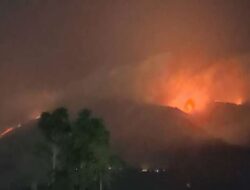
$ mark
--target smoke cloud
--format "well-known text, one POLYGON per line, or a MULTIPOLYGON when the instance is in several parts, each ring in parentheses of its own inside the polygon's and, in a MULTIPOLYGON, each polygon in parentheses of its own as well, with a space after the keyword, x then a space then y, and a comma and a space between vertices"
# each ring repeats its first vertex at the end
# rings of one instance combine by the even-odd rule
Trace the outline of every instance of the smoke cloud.
POLYGON ((216 101, 242 104, 249 101, 250 90, 249 77, 249 35, 250 30, 249 19, 250 15, 249 11, 250 5, 248 1, 219 0, 203 1, 168 1, 148 0, 143 2, 127 1, 115 1, 109 0, 101 3, 87 0, 81 1, 36 1, 1 1, 0 30, 0 128, 5 128, 10 125, 27 120, 44 110, 49 110, 62 105, 67 106, 74 110, 102 99, 128 99, 136 102, 175 107, 189 113, 190 109, 197 111, 204 111, 210 102, 216 101))

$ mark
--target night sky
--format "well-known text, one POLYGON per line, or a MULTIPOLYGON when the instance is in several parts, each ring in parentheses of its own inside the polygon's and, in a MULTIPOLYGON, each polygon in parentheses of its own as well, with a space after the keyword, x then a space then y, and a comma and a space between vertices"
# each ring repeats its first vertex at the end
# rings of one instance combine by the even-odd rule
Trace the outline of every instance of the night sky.
POLYGON ((62 105, 68 106, 72 111, 97 100, 114 98, 119 99, 127 99, 142 103, 176 107, 187 112, 194 108, 198 111, 204 110, 209 102, 218 101, 240 104, 248 102, 250 95, 249 61, 250 57, 250 2, 246 0, 164 0, 146 0, 142 1, 126 0, 107 0, 103 1, 83 0, 1 0, 0 6, 0 128, 3 129, 20 122, 35 118, 41 111, 49 110, 62 105))

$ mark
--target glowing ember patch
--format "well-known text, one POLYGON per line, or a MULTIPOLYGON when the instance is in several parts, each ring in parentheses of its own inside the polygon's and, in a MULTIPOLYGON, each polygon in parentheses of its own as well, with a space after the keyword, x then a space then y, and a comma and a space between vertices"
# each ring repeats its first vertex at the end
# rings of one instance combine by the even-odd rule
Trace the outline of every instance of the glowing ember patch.
POLYGON ((41 118, 41 117, 42 116, 38 115, 34 118, 37 120, 41 118))
POLYGON ((146 100, 153 103, 177 108, 187 113, 197 113, 205 111, 211 103, 217 101, 222 102, 233 103, 239 105, 245 102, 245 91, 246 85, 244 76, 244 72, 240 66, 239 68, 239 60, 235 59, 221 59, 217 60, 211 59, 201 53, 197 54, 193 52, 188 52, 186 53, 180 54, 176 57, 168 58, 170 57, 156 59, 155 62, 162 66, 159 71, 157 69, 157 75, 150 79, 148 87, 146 100))
POLYGON ((12 127, 10 128, 9 128, 5 130, 0 134, 0 138, 1 138, 7 134, 14 130, 14 128, 12 127))
POLYGON ((186 112, 191 113, 193 110, 194 112, 195 107, 195 103, 192 99, 188 99, 185 104, 184 109, 186 112))
POLYGON ((243 101, 242 98, 238 98, 235 102, 235 104, 240 105, 244 102, 243 101))

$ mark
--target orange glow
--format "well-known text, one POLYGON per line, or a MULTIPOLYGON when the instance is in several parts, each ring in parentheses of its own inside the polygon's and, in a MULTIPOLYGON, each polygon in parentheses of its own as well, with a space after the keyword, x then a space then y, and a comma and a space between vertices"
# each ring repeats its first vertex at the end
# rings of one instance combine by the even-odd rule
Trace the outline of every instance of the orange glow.
POLYGON ((238 98, 235 100, 235 104, 240 105, 244 102, 243 101, 242 98, 238 98))
POLYGON ((186 112, 190 113, 195 110, 195 103, 192 99, 188 99, 185 104, 184 109, 186 112))
POLYGON ((0 134, 0 138, 1 138, 9 133, 15 129, 12 127, 10 128, 8 128, 5 130, 0 134))
POLYGON ((183 55, 183 54, 172 57, 174 58, 164 57, 156 58, 155 61, 149 60, 155 63, 160 68, 159 71, 153 71, 158 74, 152 77, 151 81, 148 81, 147 101, 154 103, 178 108, 187 113, 199 112, 204 110, 210 102, 218 101, 223 102, 234 103, 238 105, 244 103, 244 91, 246 88, 245 84, 246 84, 244 76, 239 63, 239 60, 230 58, 217 60, 209 58, 201 54, 195 55, 191 53, 183 55))
MULTIPOLYGON (((205 108, 209 101, 208 91, 207 86, 202 86, 205 84, 206 76, 201 76, 203 77, 199 78, 194 77, 194 78, 187 76, 183 73, 182 73, 178 76, 176 76, 172 78, 167 85, 168 85, 171 90, 171 92, 169 92, 169 98, 163 103, 165 104, 172 107, 176 107, 180 109, 185 112, 189 113, 202 110, 205 108)), ((208 80, 206 85, 210 85, 208 80)))
POLYGON ((29 119, 34 120, 36 120, 40 119, 41 112, 37 110, 34 111, 30 114, 29 119))

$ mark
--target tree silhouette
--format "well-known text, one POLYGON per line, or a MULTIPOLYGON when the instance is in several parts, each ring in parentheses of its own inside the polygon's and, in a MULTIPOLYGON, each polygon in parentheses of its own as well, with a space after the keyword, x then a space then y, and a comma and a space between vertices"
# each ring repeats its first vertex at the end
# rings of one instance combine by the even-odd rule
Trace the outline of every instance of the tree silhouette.
POLYGON ((52 189, 61 189, 67 185, 67 189, 72 189, 76 190, 89 189, 96 187, 98 183, 100 189, 102 190, 103 186, 103 183, 109 181, 111 174, 110 169, 120 162, 114 162, 115 158, 110 148, 109 137, 109 133, 105 127, 102 119, 93 116, 90 110, 85 109, 79 112, 78 116, 74 121, 70 122, 67 109, 63 108, 60 108, 51 113, 46 112, 42 114, 39 123, 39 127, 42 131, 50 148, 51 154, 51 179, 50 184, 52 189))
POLYGON ((50 113, 46 112, 42 113, 38 125, 41 130, 43 133, 46 140, 48 146, 48 150, 51 160, 51 172, 50 170, 51 178, 50 185, 53 189, 53 186, 56 182, 56 177, 57 175, 63 167, 62 162, 59 158, 62 157, 65 152, 63 152, 63 148, 69 137, 70 133, 70 123, 68 113, 66 108, 59 108, 54 111, 55 112, 50 113))
POLYGON ((76 180, 74 185, 78 188, 81 189, 94 185, 98 180, 101 184, 100 187, 102 186, 103 176, 108 173, 108 168, 111 164, 112 153, 111 153, 109 145, 109 133, 104 126, 103 121, 99 118, 92 117, 91 112, 85 109, 80 112, 76 120, 73 125, 72 132, 72 139, 71 143, 70 148, 71 153, 69 157, 69 162, 72 167, 70 172, 74 171, 73 175, 76 180))

